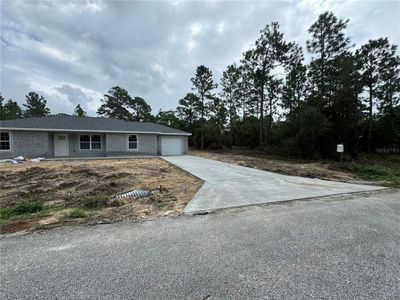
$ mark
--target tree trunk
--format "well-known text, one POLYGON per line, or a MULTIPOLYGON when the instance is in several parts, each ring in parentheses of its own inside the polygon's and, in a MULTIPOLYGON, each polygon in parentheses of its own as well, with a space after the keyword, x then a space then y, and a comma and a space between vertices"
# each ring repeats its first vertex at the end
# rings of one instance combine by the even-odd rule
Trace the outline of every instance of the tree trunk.
POLYGON ((201 123, 201 148, 203 151, 204 147, 204 108, 205 110, 204 105, 204 95, 201 95, 202 106, 201 115, 201 120, 202 118, 201 123))
POLYGON ((263 141, 264 139, 263 130, 264 124, 263 126, 264 113, 263 109, 264 105, 264 83, 262 82, 260 90, 260 105, 259 109, 260 111, 259 130, 259 145, 260 151, 263 147, 263 141))
POLYGON ((372 125, 373 107, 373 93, 372 84, 369 84, 369 104, 368 123, 368 152, 371 152, 372 150, 372 125))

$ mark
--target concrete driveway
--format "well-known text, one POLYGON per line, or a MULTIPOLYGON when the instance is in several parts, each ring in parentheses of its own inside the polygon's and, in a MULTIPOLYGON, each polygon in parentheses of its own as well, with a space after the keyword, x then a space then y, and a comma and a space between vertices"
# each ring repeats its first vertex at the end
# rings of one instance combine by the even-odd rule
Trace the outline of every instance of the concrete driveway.
POLYGON ((376 190, 383 189, 383 187, 345 183, 339 182, 293 176, 288 176, 259 170, 228 163, 187 155, 188 156, 178 156, 162 157, 167 161, 187 171, 205 181, 205 183, 185 209, 185 213, 191 213, 203 211, 211 211, 217 209, 291 200, 357 192, 371 191, 376 190))

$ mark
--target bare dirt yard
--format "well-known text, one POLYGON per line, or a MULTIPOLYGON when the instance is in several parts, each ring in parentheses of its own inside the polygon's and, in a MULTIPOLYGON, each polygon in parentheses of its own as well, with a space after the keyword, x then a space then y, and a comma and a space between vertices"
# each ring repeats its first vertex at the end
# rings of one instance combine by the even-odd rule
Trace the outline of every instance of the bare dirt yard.
POLYGON ((27 162, 16 165, 5 163, 0 164, 0 227, 1 233, 6 233, 52 227, 64 224, 101 223, 113 222, 125 219, 139 219, 152 218, 165 215, 174 216, 180 213, 198 190, 203 183, 195 177, 158 158, 149 159, 97 160, 56 161, 43 161, 39 163, 27 162), (133 197, 119 199, 113 198, 115 194, 136 189, 153 190, 161 187, 163 191, 143 198, 133 197))
POLYGON ((374 154, 361 156, 358 161, 348 161, 340 162, 329 160, 308 160, 292 159, 268 155, 257 151, 241 150, 230 150, 204 151, 192 150, 190 154, 202 157, 240 165, 257 169, 274 172, 282 174, 315 178, 353 183, 362 183, 375 184, 396 187, 400 187, 400 155, 378 155, 374 154))

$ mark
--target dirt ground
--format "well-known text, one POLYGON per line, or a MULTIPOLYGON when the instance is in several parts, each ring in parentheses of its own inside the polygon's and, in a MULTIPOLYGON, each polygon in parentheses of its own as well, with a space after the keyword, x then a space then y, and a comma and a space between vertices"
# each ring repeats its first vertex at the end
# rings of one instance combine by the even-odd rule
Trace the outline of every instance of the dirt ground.
POLYGON ((2 233, 45 227, 69 223, 99 223, 118 221, 124 219, 136 219, 149 218, 165 215, 178 215, 202 185, 201 181, 161 159, 99 160, 53 161, 43 161, 39 163, 27 162, 16 165, 6 163, 0 164, 0 209, 4 210, 17 207, 21 203, 39 201, 45 205, 45 209, 41 212, 1 219, 0 227, 2 233), (162 193, 156 194, 143 198, 134 198, 114 199, 114 194, 137 189, 158 189, 162 185, 162 193), (74 209, 79 209, 84 212, 85 217, 72 218, 65 216, 74 209))
POLYGON ((319 161, 312 162, 308 161, 307 162, 299 160, 281 160, 253 152, 239 151, 204 151, 192 150, 190 154, 202 157, 240 165, 257 169, 274 172, 286 175, 290 175, 307 177, 341 181, 346 182, 360 182, 355 175, 335 168, 330 163, 326 163, 319 161))

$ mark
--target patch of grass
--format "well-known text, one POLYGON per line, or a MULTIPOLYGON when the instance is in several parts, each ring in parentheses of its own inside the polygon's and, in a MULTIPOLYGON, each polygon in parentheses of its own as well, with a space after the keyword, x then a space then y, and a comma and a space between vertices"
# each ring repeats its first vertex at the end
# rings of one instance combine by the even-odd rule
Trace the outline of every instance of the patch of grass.
POLYGON ((355 163, 351 163, 344 167, 344 168, 354 173, 361 178, 365 180, 376 181, 385 181, 389 184, 395 186, 400 186, 400 168, 396 168, 395 166, 391 167, 386 165, 366 164, 355 163))
POLYGON ((86 218, 87 216, 86 212, 82 209, 75 209, 69 212, 64 215, 65 218, 73 219, 82 218, 86 218))
POLYGON ((38 201, 37 200, 33 201, 28 201, 22 202, 12 207, 0 208, 0 219, 6 220, 12 218, 16 216, 29 215, 35 213, 42 212, 45 208, 45 207, 42 201, 38 201))
POLYGON ((96 195, 98 196, 94 196, 87 198, 85 198, 82 205, 83 205, 84 208, 89 209, 100 209, 105 207, 107 203, 108 199, 108 197, 104 195, 96 195))
POLYGON ((75 197, 74 193, 72 192, 67 192, 64 197, 64 200, 67 202, 71 202, 75 197))
POLYGON ((164 203, 159 201, 155 201, 154 204, 155 207, 158 208, 162 208, 166 205, 164 203))

